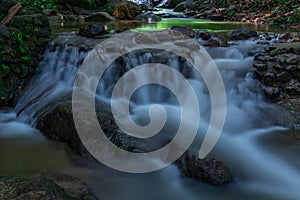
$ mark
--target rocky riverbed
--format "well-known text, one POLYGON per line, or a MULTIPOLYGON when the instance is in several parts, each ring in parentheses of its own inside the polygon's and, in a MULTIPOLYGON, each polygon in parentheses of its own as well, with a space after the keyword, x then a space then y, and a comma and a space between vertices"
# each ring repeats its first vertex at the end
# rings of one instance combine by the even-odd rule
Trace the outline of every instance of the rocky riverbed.
MULTIPOLYGON (((179 31, 196 40, 205 46, 212 48, 226 48, 234 45, 239 41, 254 41, 265 50, 249 52, 254 55, 253 74, 261 83, 261 87, 269 101, 279 105, 288 115, 289 122, 285 123, 274 122, 275 125, 285 126, 293 130, 297 136, 300 128, 300 52, 299 33, 292 34, 260 33, 255 31, 237 30, 230 33, 222 34, 199 30, 194 30, 185 26, 173 26, 172 30, 179 31)), ((33 77, 39 73, 38 64, 42 59, 42 55, 51 37, 51 32, 47 17, 60 21, 60 17, 57 12, 36 12, 25 8, 6 26, 0 26, 0 58, 1 62, 0 75, 0 107, 10 106, 14 107, 33 77)), ((0 178, 0 198, 7 199, 22 199, 26 198, 35 199, 96 199, 84 182, 77 178, 61 174, 47 174, 26 178, 22 177, 6 177, 0 178)), ((98 163, 89 153, 82 144, 78 136, 74 124, 68 96, 46 104, 47 108, 42 108, 35 125, 47 138, 68 144, 70 148, 84 159, 96 163, 98 163)), ((234 182, 234 176, 225 162, 215 157, 211 157, 204 159, 197 158, 195 154, 187 153, 177 161, 176 165, 183 176, 197 179, 206 184, 217 186, 227 185, 234 182)), ((274 12, 266 17, 266 13, 259 15, 255 13, 249 13, 249 7, 256 5, 249 3, 238 4, 234 6, 220 5, 215 4, 215 8, 208 9, 208 1, 203 2, 201 9, 193 7, 195 2, 189 1, 181 3, 178 0, 176 9, 184 11, 186 16, 197 18, 207 18, 213 20, 253 21, 274 22, 273 17, 281 12, 274 12)), ((94 47, 95 41, 99 42, 117 33, 127 30, 127 28, 109 33, 103 24, 97 24, 84 27, 76 33, 62 35, 55 38, 52 44, 52 50, 66 46, 73 46, 79 49, 78 52, 86 52, 94 47)), ((149 150, 147 146, 150 143, 143 143, 128 136, 117 127, 110 113, 99 104, 98 119, 111 141, 122 149, 134 152, 144 152, 149 150)), ((121 2, 113 13, 116 19, 132 19, 142 12, 141 7, 131 3, 121 2)), ((86 13, 90 7, 77 10, 77 19, 84 14, 87 21, 92 18, 114 20, 108 13, 86 13)), ((286 20, 295 14, 295 10, 282 19, 286 20)), ((65 13, 69 16, 74 15, 75 5, 71 11, 65 13)), ((104 5, 102 1, 97 1, 97 5, 104 5)), ((168 7, 174 7, 169 1, 168 7)), ((152 16, 159 21, 160 17, 152 16)), ((290 23, 296 27, 297 23, 290 23)))

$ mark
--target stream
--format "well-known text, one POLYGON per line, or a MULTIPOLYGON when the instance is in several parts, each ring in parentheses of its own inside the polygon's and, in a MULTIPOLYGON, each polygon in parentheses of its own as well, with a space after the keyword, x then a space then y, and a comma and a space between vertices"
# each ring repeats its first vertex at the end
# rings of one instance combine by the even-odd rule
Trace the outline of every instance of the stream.
MULTIPOLYGON (((82 48, 74 46, 49 44, 39 65, 39 72, 30 83, 26 91, 19 101, 15 109, 8 109, 0 111, 0 176, 18 175, 26 177, 37 173, 58 172, 72 175, 80 178, 85 181, 99 199, 107 200, 112 199, 117 200, 121 199, 140 200, 166 199, 179 200, 186 199, 190 200, 241 199, 245 200, 250 199, 295 200, 300 198, 300 165, 299 161, 300 145, 289 141, 283 135, 290 131, 283 127, 274 126, 268 117, 268 112, 275 113, 278 108, 266 100, 260 88, 259 82, 253 78, 251 70, 254 53, 265 47, 257 45, 255 41, 248 40, 236 42, 228 47, 205 48, 216 64, 224 81, 227 98, 227 113, 224 128, 221 137, 211 154, 222 160, 228 167, 234 177, 233 183, 220 187, 213 187, 193 179, 182 177, 176 166, 171 165, 159 171, 142 174, 130 174, 117 171, 100 164, 96 166, 88 163, 82 163, 65 145, 49 141, 35 127, 38 118, 46 113, 53 102, 71 93, 77 71, 87 54, 82 48)), ((147 106, 156 103, 179 106, 170 93, 162 87, 146 87, 137 91, 132 100, 132 106, 139 118, 147 119, 147 106)), ((207 30, 215 29, 224 32, 239 28, 254 29, 251 25, 236 23, 231 24, 199 22, 184 19, 178 20, 171 19, 154 25, 145 24, 136 26, 137 30, 165 29, 177 23, 182 24, 186 23, 207 30)), ((190 76, 189 80, 194 86, 203 118, 200 125, 201 130, 207 129, 210 114, 209 113, 210 102, 206 86, 200 78, 190 76)), ((104 76, 104 86, 98 88, 100 98, 105 102, 110 102, 110 87, 116 83, 113 69, 104 76)), ((149 62, 153 55, 133 52, 125 56, 127 61, 126 65, 129 70, 135 66, 149 62)), ((181 62, 170 57, 166 64, 179 71, 181 62)), ((66 36, 64 40, 72 40, 72 36, 66 36)), ((172 122, 167 126, 176 126, 176 121, 172 122)), ((198 136, 196 142, 201 142, 202 137, 198 136)), ((136 76, 137 81, 146 77, 136 76)), ((62 31, 58 27, 54 28, 58 32, 62 31)), ((176 117, 180 113, 173 113, 176 117)), ((262 30, 262 27, 254 30, 262 30)), ((71 31, 67 26, 66 30, 71 31)))

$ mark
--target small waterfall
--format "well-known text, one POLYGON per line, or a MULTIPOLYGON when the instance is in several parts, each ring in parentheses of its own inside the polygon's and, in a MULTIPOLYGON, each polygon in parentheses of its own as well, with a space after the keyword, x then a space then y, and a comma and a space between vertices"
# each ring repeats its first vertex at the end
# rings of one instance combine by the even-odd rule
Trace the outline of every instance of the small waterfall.
MULTIPOLYGON (((293 167, 273 155, 257 143, 258 136, 278 131, 283 131, 284 128, 270 126, 262 117, 263 110, 273 107, 264 98, 258 82, 253 79, 251 69, 253 54, 263 48, 251 41, 247 41, 225 48, 210 48, 206 49, 212 57, 220 70, 226 89, 228 106, 225 125, 222 137, 212 153, 225 161, 232 171, 239 180, 228 193, 248 193, 255 194, 261 198, 274 199, 297 199, 300 195, 297 187, 300 183, 300 174, 293 167)), ((50 44, 44 55, 43 59, 39 65, 40 72, 30 83, 26 92, 17 105, 18 120, 34 125, 37 118, 46 113, 56 102, 70 100, 69 96, 72 91, 74 81, 78 68, 88 53, 80 47, 50 44)), ((162 51, 138 51, 126 54, 117 59, 104 74, 97 89, 97 97, 102 101, 110 104, 112 91, 118 79, 128 71, 136 66, 157 61, 158 60, 180 72, 189 80, 193 87, 199 100, 202 120, 200 126, 200 132, 206 131, 210 117, 210 100, 207 88, 200 76, 190 68, 190 64, 175 55, 162 51)), ((131 117, 142 124, 147 124, 149 120, 148 110, 153 103, 157 103, 171 106, 172 109, 178 107, 178 102, 172 93, 162 86, 148 85, 136 91, 131 100, 131 117)), ((192 199, 198 199, 198 195, 190 194, 189 190, 180 184, 180 180, 177 176, 172 182, 176 182, 176 195, 178 192, 178 199, 188 196, 192 199)), ((172 120, 168 122, 169 131, 177 128, 180 114, 179 108, 171 111, 172 120)), ((215 192, 201 188, 200 192, 206 192, 207 199, 215 199, 215 192)), ((169 177, 170 172, 167 168, 162 177, 169 177)), ((147 78, 136 75, 135 81, 147 78)), ((200 134, 197 139, 199 143, 204 136, 200 134)), ((164 79, 164 74, 159 74, 159 78, 164 79)), ((167 189, 171 187, 166 182, 167 189)), ((198 187, 194 192, 199 191, 198 187)), ((171 167, 171 171, 176 170, 171 167)))
POLYGON ((23 96, 19 101, 15 109, 18 114, 18 120, 34 125, 36 119, 48 111, 47 105, 53 105, 53 102, 58 101, 62 98, 71 93, 74 82, 75 76, 81 63, 82 63, 86 55, 87 51, 77 47, 72 46, 60 45, 56 45, 53 43, 49 43, 49 45, 43 56, 42 60, 39 64, 39 69, 40 71, 27 87, 28 88, 23 96))

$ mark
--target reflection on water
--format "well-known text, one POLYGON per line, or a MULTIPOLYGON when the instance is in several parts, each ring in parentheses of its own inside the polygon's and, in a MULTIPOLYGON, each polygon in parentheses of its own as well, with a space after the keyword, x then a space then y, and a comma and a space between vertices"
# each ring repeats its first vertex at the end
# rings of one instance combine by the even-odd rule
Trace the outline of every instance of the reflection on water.
POLYGON ((163 19, 162 21, 149 23, 145 22, 131 20, 127 20, 106 22, 101 21, 97 22, 67 22, 59 24, 51 24, 51 28, 55 33, 71 31, 78 31, 80 27, 95 23, 102 23, 106 25, 107 30, 111 31, 116 30, 123 29, 121 28, 128 27, 129 29, 144 30, 160 30, 169 29, 173 26, 187 26, 196 29, 217 32, 226 32, 238 29, 252 30, 266 32, 276 32, 281 33, 285 32, 290 31, 289 29, 276 26, 273 26, 265 24, 243 23, 241 22, 217 22, 205 20, 195 19, 175 19, 169 18, 171 19, 163 19))

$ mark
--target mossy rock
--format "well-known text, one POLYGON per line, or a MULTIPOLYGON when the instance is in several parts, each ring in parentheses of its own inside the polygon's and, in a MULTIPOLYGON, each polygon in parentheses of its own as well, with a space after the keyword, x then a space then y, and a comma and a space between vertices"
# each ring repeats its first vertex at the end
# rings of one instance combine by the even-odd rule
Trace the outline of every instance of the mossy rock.
POLYGON ((127 1, 123 1, 119 3, 118 3, 115 8, 113 14, 116 19, 121 20, 132 20, 136 16, 142 12, 142 10, 140 6, 132 2, 127 1))

